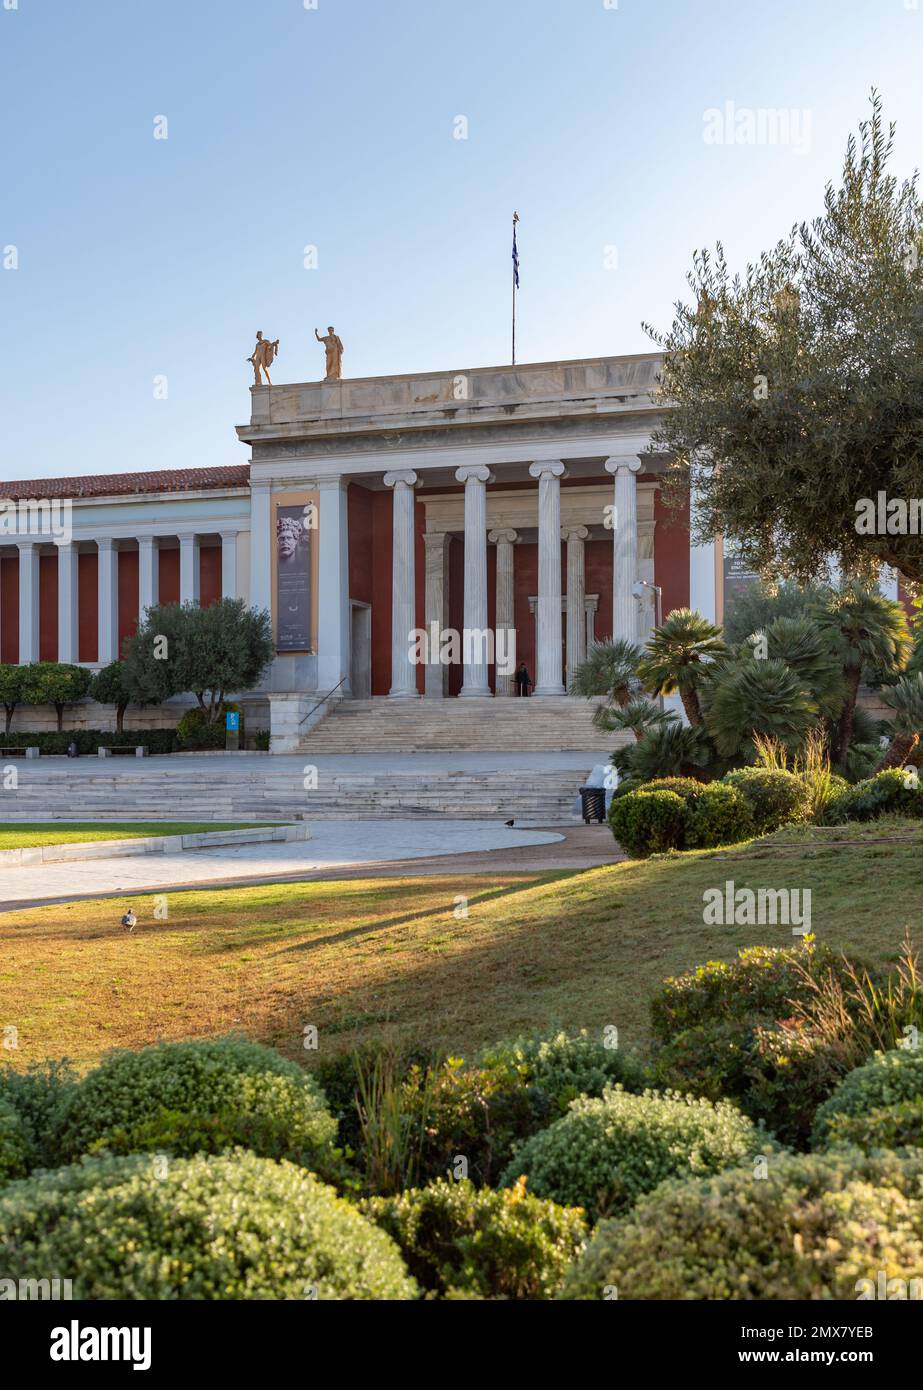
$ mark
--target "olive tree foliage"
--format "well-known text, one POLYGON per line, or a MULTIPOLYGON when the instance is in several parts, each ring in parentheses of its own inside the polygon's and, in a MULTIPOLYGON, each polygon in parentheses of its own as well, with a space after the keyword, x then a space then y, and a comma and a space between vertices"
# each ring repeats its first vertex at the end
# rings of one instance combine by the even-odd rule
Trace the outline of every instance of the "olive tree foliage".
POLYGON ((28 664, 24 669, 22 693, 22 703, 36 706, 50 703, 56 710, 57 731, 62 733, 64 711, 67 705, 78 702, 88 694, 92 679, 91 673, 85 668, 74 664, 42 661, 28 664))
POLYGON ((270 618, 266 611, 248 608, 243 600, 224 598, 203 609, 188 603, 149 608, 134 637, 126 644, 124 656, 124 680, 133 701, 159 703, 179 693, 193 692, 208 725, 221 718, 222 704, 230 694, 256 687, 275 653, 270 618))
POLYGON ((923 535, 903 534, 900 506, 923 495, 923 218, 916 176, 899 184, 888 172, 895 127, 885 127, 880 96, 873 91, 871 116, 849 140, 840 187, 827 186, 822 216, 800 225, 741 275, 731 276, 722 246, 696 253, 688 282, 697 300, 694 307, 677 302, 673 326, 665 333, 646 328, 665 355, 660 388, 671 407, 652 439, 651 450, 671 457, 664 495, 679 510, 695 497, 690 524, 697 542, 723 535, 739 543, 742 560, 763 575, 809 583, 837 562, 843 571, 873 583, 882 562, 895 567, 913 585, 923 584, 923 535), (868 509, 885 493, 886 525, 881 534, 868 509))

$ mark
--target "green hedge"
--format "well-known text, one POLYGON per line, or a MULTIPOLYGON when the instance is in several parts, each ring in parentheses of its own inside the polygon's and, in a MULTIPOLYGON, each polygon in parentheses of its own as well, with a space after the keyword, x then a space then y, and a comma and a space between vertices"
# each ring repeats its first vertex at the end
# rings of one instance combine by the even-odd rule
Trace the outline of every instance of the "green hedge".
POLYGON ((739 842, 754 835, 754 824, 747 800, 737 788, 721 783, 714 783, 702 788, 699 794, 689 800, 687 810, 685 843, 687 848, 710 848, 739 842))
POLYGON ((808 792, 804 781, 793 773, 784 770, 747 767, 729 772, 722 778, 722 782, 735 788, 742 794, 750 810, 755 834, 760 835, 772 832, 785 824, 803 819, 808 801, 808 792))
POLYGON ((301 1168, 241 1151, 226 1156, 163 1160, 153 1156, 89 1159, 0 1188, 0 1240, 5 1278, 41 1277, 54 1270, 72 1279, 75 1300, 303 1300, 315 1294, 319 1300, 407 1300, 418 1293, 391 1238, 301 1168))
POLYGON ((640 858, 674 849, 684 847, 687 817, 686 802, 673 791, 659 790, 649 791, 645 788, 613 800, 610 807, 608 821, 615 839, 630 856, 640 858))
POLYGON ((923 1155, 867 1157, 854 1150, 837 1150, 828 1155, 772 1156, 761 1171, 749 1164, 702 1180, 669 1182, 641 1201, 628 1216, 600 1224, 585 1253, 566 1279, 560 1298, 592 1300, 613 1297, 616 1288, 619 1300, 811 1300, 853 1300, 877 1285, 879 1270, 908 1281, 923 1276, 923 1155))
POLYGON ((627 1210, 645 1193, 670 1176, 707 1174, 755 1155, 768 1142, 752 1122, 730 1103, 717 1103, 669 1092, 648 1091, 636 1096, 614 1087, 599 1098, 581 1098, 573 1102, 565 1116, 527 1141, 517 1152, 501 1179, 509 1187, 525 1175, 531 1192, 564 1205, 583 1207, 591 1220, 627 1210))
POLYGON ((785 1143, 806 1143, 818 1105, 830 1095, 844 1073, 836 1048, 825 1046, 789 1024, 795 1003, 807 1003, 815 998, 814 981, 822 986, 830 976, 845 989, 849 984, 850 961, 826 947, 803 943, 787 948, 755 947, 740 951, 732 962, 712 961, 663 982, 651 999, 652 1063, 657 1084, 679 1088, 713 1099, 735 1099, 747 1114, 762 1121, 785 1143))
POLYGON ((138 1151, 165 1151, 176 1154, 217 1153, 240 1145, 266 1157, 293 1159, 330 1176, 337 1171, 336 1123, 316 1082, 305 1070, 266 1047, 240 1039, 161 1044, 138 1051, 114 1053, 80 1082, 70 1099, 63 1118, 60 1141, 61 1160, 66 1162, 92 1150, 123 1154, 138 1151))
POLYGON ((32 1160, 30 1166, 55 1166, 59 1161, 59 1137, 64 1115, 77 1083, 76 1075, 66 1060, 30 1064, 23 1072, 8 1064, 0 1066, 0 1103, 10 1105, 19 1114, 29 1138, 32 1160))
POLYGON ((94 730, 66 730, 60 733, 54 731, 32 732, 15 732, 8 734, 0 734, 0 749, 12 747, 37 746, 44 755, 66 754, 70 744, 75 742, 79 755, 95 754, 99 748, 115 745, 143 745, 153 754, 165 754, 173 751, 177 748, 174 729, 126 730, 122 735, 94 730))
POLYGON ((866 1150, 923 1144, 923 1048, 917 1047, 878 1053, 863 1065, 848 1073, 830 1097, 818 1110, 812 1134, 812 1147, 820 1148, 839 1143, 853 1144, 866 1150))
POLYGON ((923 817, 923 788, 908 786, 904 770, 898 768, 883 771, 840 792, 825 811, 825 822, 833 824, 848 821, 871 821, 886 813, 916 818, 923 817))
POLYGON ((422 1189, 406 1191, 395 1197, 368 1199, 361 1207, 399 1246, 412 1276, 433 1296, 472 1296, 491 1299, 546 1299, 552 1297, 585 1243, 586 1227, 583 1214, 527 1194, 522 1184, 510 1190, 477 1189, 468 1181, 453 1182, 441 1179, 422 1189))
POLYGON ((34 1154, 30 1136, 22 1117, 12 1105, 0 1097, 0 1186, 13 1179, 24 1177, 33 1165, 34 1154))

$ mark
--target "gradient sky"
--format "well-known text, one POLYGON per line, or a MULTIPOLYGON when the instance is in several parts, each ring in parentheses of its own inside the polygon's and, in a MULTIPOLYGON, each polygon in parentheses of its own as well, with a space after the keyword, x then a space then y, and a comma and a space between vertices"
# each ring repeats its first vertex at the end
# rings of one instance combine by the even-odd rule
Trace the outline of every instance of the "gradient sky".
POLYGON ((922 157, 923 0, 617 0, 454 0, 280 0, 14 0, 0 0, 0 108, 3 124, 0 247, 16 246, 20 268, 0 271, 0 479, 241 463, 249 455, 232 430, 249 416, 250 355, 256 328, 282 340, 274 381, 312 380, 323 376, 323 352, 312 333, 332 322, 345 343, 344 376, 480 367, 510 360, 510 214, 521 213, 518 359, 532 361, 645 351, 642 319, 667 327, 695 248, 723 240, 732 264, 740 266, 820 207, 825 181, 838 176, 848 134, 867 113, 869 88, 877 85, 898 128, 894 171, 904 177, 922 157), (703 113, 726 104, 810 112, 810 147, 706 144, 703 113), (318 246, 319 268, 303 268, 304 246, 318 246), (169 139, 153 139, 155 116, 167 116, 169 139), (168 399, 154 400, 156 376, 167 377, 168 399), (468 139, 452 138, 458 115, 468 121, 468 139), (617 269, 606 269, 606 247, 616 247, 617 269))

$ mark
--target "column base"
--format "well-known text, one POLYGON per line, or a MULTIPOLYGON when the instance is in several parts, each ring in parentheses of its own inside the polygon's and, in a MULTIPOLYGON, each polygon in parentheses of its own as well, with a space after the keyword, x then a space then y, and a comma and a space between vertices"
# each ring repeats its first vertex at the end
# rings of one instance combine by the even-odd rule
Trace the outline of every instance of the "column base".
POLYGON ((566 692, 562 683, 561 685, 553 685, 537 686, 533 688, 532 694, 532 698, 565 696, 566 692))
POLYGON ((493 693, 488 685, 481 687, 467 687, 463 686, 459 693, 458 698, 493 698, 493 693))
POLYGON ((394 689, 389 690, 388 699, 420 699, 420 692, 417 690, 394 689))

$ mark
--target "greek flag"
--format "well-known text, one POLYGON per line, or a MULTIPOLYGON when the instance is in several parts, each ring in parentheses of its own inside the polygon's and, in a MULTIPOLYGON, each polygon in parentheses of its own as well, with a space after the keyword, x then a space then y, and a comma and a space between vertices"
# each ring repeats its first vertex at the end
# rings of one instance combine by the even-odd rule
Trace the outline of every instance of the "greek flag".
POLYGON ((515 287, 518 289, 520 285, 519 270, 519 260, 516 235, 516 223, 519 217, 514 217, 513 230, 512 258, 513 266, 513 274, 515 287))

